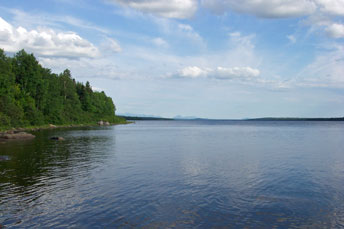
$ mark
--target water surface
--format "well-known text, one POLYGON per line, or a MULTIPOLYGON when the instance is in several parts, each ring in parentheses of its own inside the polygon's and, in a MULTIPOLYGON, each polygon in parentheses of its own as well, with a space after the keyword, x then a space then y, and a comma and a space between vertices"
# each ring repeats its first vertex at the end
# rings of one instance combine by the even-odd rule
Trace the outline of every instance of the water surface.
POLYGON ((252 228, 292 227, 301 228, 333 228, 344 227, 344 122, 240 121, 138 121, 134 124, 108 127, 50 130, 33 133, 38 136, 33 140, 8 142, 0 145, 0 193, 0 223, 6 227, 47 228, 92 228, 141 227, 157 228, 174 227, 197 227, 201 228, 220 227, 239 228, 243 227, 252 228), (50 136, 62 136, 66 140, 61 142, 49 140, 50 136))

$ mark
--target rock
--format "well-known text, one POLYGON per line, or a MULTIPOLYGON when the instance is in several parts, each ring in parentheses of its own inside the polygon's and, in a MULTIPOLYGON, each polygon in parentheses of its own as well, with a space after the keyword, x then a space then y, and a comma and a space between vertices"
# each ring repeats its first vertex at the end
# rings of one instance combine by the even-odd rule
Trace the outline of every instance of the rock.
POLYGON ((6 155, 1 156, 0 154, 0 161, 6 161, 10 160, 10 157, 6 155))
POLYGON ((21 132, 17 133, 12 133, 14 134, 7 133, 0 136, 0 138, 7 139, 30 139, 35 138, 35 135, 30 134, 25 132, 21 132))
POLYGON ((98 123, 98 125, 104 125, 104 123, 101 119, 98 123))
POLYGON ((55 136, 50 138, 52 140, 61 141, 66 140, 62 137, 59 137, 55 136))
POLYGON ((104 125, 109 126, 111 124, 109 122, 105 122, 104 125))
POLYGON ((49 124, 49 127, 52 128, 56 128, 56 126, 52 124, 49 124))
POLYGON ((25 129, 23 128, 18 128, 14 130, 14 133, 19 133, 25 131, 25 129))

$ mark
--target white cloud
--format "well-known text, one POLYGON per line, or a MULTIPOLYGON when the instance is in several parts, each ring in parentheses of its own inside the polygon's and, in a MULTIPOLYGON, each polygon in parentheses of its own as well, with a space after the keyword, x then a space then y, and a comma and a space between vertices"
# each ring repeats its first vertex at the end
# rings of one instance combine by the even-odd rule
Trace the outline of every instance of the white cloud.
POLYGON ((290 42, 294 44, 296 41, 296 37, 292 35, 288 35, 287 38, 290 42))
POLYGON ((168 37, 169 41, 169 44, 174 45, 172 44, 176 45, 176 43, 181 43, 178 45, 186 45, 186 44, 192 47, 197 48, 197 50, 203 50, 207 47, 206 43, 202 37, 193 27, 188 24, 180 23, 177 21, 164 18, 153 18, 153 22, 157 24, 159 27, 164 36, 164 37, 168 37))
POLYGON ((344 15, 344 1, 342 0, 316 0, 314 1, 318 4, 321 11, 327 13, 334 15, 344 15))
POLYGON ((231 63, 231 66, 249 66, 256 67, 260 65, 262 60, 262 56, 257 54, 255 50, 255 40, 256 34, 251 34, 245 35, 238 32, 233 32, 229 34, 228 45, 228 49, 223 51, 226 51, 219 57, 221 58, 213 57, 217 60, 218 64, 211 66, 228 66, 228 63, 231 63))
POLYGON ((168 43, 163 39, 159 37, 155 38, 152 40, 153 44, 154 44, 159 47, 168 47, 168 43))
POLYGON ((183 36, 184 36, 191 40, 195 43, 199 44, 199 45, 204 47, 206 46, 204 41, 203 39, 190 25, 186 24, 178 24, 178 31, 182 37, 183 36))
POLYGON ((41 13, 28 13, 17 9, 1 8, 1 10, 5 11, 13 15, 12 25, 19 25, 29 30, 38 27, 45 27, 58 28, 62 30, 65 27, 62 25, 68 25, 79 28, 95 31, 99 33, 107 34, 111 33, 111 31, 89 22, 67 15, 60 15, 41 13))
POLYGON ((116 52, 121 52, 122 50, 122 49, 118 42, 115 40, 111 38, 107 38, 105 43, 103 45, 105 46, 102 46, 107 48, 107 49, 112 51, 113 52, 118 53, 116 52))
POLYGON ((216 69, 206 68, 202 68, 195 66, 188 66, 179 71, 177 75, 181 77, 194 78, 200 78, 204 77, 208 78, 225 79, 231 80, 232 79, 236 79, 245 81, 246 80, 251 80, 259 76, 260 74, 260 70, 249 67, 231 67, 233 68, 217 67, 216 69))
POLYGON ((9 52, 16 52, 21 49, 24 49, 30 52, 34 52, 36 55, 47 56, 58 56, 78 58, 81 57, 95 57, 99 55, 99 51, 93 44, 79 36, 79 35, 73 32, 57 32, 51 29, 45 28, 39 28, 35 30, 28 30, 20 26, 16 28, 4 20, 0 16, 0 47, 9 52))
POLYGON ((255 36, 254 34, 248 35, 243 35, 239 32, 231 32, 233 33, 229 33, 229 36, 231 43, 238 47, 238 46, 243 47, 245 47, 247 49, 253 49, 254 47, 254 43, 253 45, 252 41, 255 36))
POLYGON ((316 4, 311 0, 258 0, 244 0, 240 1, 234 0, 203 0, 202 3, 203 6, 212 10, 213 12, 221 14, 227 11, 232 10, 242 13, 252 14, 259 17, 268 18, 279 18, 294 17, 308 15, 312 13, 316 10, 316 4))
MULTIPOLYGON (((342 25, 334 21, 339 20, 338 16, 344 16, 344 0, 244 0, 240 1, 234 0, 202 0, 202 5, 207 8, 218 14, 223 14, 232 11, 253 15, 263 18, 286 18, 307 16, 306 23, 311 27, 310 31, 323 30, 332 38, 339 38, 343 37, 342 33, 342 25)), ((295 37, 291 36, 286 37, 293 43, 295 43, 295 37)))
POLYGON ((257 69, 256 69, 249 67, 235 67, 231 68, 217 67, 218 68, 214 71, 210 73, 214 77, 218 79, 238 79, 245 80, 254 78, 260 75, 260 71, 257 69))
POLYGON ((114 79, 120 79, 127 78, 132 75, 128 69, 127 72, 122 72, 116 64, 115 65, 113 59, 107 57, 93 58, 95 59, 86 58, 72 59, 61 57, 62 58, 50 57, 39 57, 38 59, 41 65, 53 70, 51 71, 55 72, 61 72, 67 68, 71 70, 73 78, 77 78, 79 80, 83 78, 114 79))
POLYGON ((191 78, 197 78, 206 76, 208 72, 204 69, 202 69, 196 66, 188 66, 179 71, 179 75, 182 77, 191 78))
POLYGON ((151 14, 168 18, 180 18, 178 19, 190 18, 194 14, 197 9, 197 0, 107 0, 110 2, 117 3, 123 6, 129 7, 141 11, 145 13, 151 13, 151 14))
POLYGON ((193 29, 190 25, 184 24, 179 24, 178 26, 180 30, 187 31, 193 31, 193 29))
POLYGON ((343 76, 344 69, 344 45, 338 45, 338 44, 331 47, 328 47, 328 49, 332 48, 331 49, 317 55, 312 63, 308 65, 299 73, 295 83, 302 86, 315 87, 339 87, 344 88, 344 74, 343 76))
POLYGON ((343 24, 339 24, 335 23, 331 25, 326 28, 325 30, 330 37, 335 38, 344 38, 344 26, 343 24))
MULTIPOLYGON (((265 18, 281 18, 305 16, 314 13, 318 10, 322 12, 334 15, 344 15, 344 0, 244 0, 240 1, 234 0, 201 0, 203 6, 211 10, 216 13, 221 14, 232 10, 237 12, 250 14, 265 18)), ((198 0, 108 0, 108 1, 132 8, 147 13, 169 18, 189 18, 194 14, 198 7, 198 0)))

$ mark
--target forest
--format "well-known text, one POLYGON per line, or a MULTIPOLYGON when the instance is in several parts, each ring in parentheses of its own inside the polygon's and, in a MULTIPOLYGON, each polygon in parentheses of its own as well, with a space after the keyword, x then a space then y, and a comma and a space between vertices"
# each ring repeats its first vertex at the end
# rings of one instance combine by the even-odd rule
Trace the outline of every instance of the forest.
POLYGON ((93 91, 89 81, 84 84, 76 81, 72 78, 71 73, 68 69, 59 74, 52 73, 50 69, 42 67, 34 55, 21 50, 12 57, 9 56, 0 48, 0 129, 16 127, 39 126, 50 124, 58 125, 73 124, 86 124, 95 123, 100 120, 107 121, 111 123, 123 122, 123 120, 115 115, 115 106, 112 99, 103 92, 93 91))

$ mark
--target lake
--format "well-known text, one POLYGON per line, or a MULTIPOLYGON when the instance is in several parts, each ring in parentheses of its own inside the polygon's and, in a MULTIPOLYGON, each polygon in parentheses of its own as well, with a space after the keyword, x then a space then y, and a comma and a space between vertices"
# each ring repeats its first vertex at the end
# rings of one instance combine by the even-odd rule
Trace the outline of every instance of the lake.
POLYGON ((182 228, 188 227, 209 228, 215 227, 236 228, 291 228, 333 228, 344 227, 344 122, 262 121, 138 121, 134 124, 103 127, 47 130, 33 133, 37 136, 34 140, 8 142, 0 146, 0 224, 7 227, 43 228, 99 228, 136 227, 159 228, 173 227, 182 228), (66 141, 48 140, 53 136, 62 136, 66 141))

